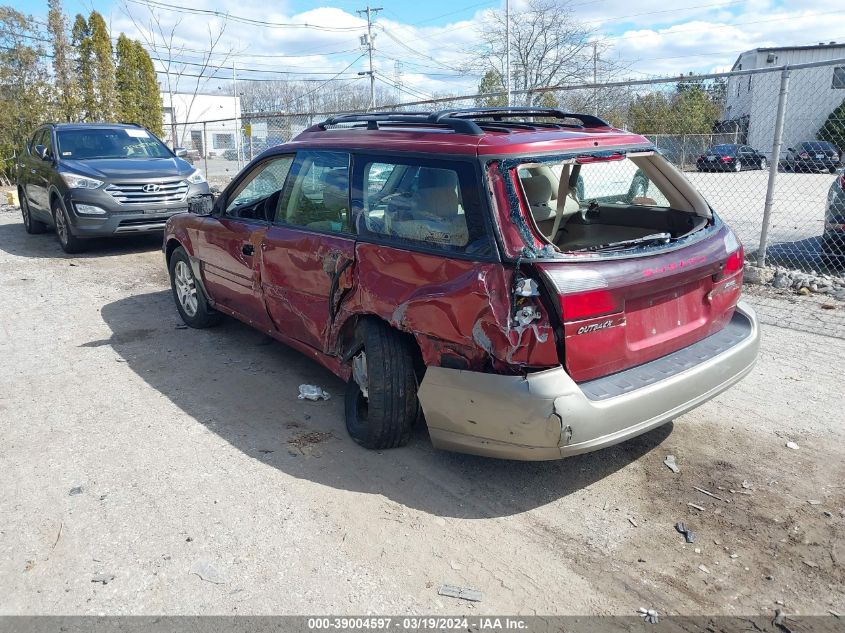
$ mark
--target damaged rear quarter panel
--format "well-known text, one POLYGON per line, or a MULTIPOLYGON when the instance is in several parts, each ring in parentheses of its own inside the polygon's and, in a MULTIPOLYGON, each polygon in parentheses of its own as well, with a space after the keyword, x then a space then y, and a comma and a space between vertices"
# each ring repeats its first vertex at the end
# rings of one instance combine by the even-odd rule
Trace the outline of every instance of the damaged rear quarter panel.
POLYGON ((497 262, 479 262, 364 242, 356 244, 355 289, 343 303, 335 328, 336 337, 346 319, 355 315, 375 315, 399 330, 409 333, 415 337, 427 366, 441 366, 445 356, 460 357, 467 362, 467 369, 479 370, 492 369, 505 373, 516 373, 526 367, 550 367, 558 364, 554 338, 546 315, 527 328, 513 328, 510 322, 510 298, 513 272, 497 262))

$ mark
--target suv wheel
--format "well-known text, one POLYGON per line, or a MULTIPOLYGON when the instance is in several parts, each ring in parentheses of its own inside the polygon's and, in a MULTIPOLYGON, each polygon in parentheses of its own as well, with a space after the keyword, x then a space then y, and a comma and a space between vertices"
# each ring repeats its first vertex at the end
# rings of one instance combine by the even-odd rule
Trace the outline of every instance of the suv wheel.
POLYGON ((18 188, 18 192, 20 205, 25 231, 29 234, 38 234, 42 233, 46 230, 47 226, 46 224, 33 218, 32 217, 28 201, 22 189, 18 188))
POLYGON ((348 382, 345 397, 345 413, 347 430, 354 441, 368 449, 386 449, 404 445, 409 441, 411 431, 418 414, 417 387, 412 351, 399 333, 383 324, 375 321, 364 321, 359 330, 359 336, 364 348, 353 358, 353 376, 348 382))
POLYGON ((760 169, 765 171, 768 167, 768 162, 766 158, 761 158, 760 163, 760 169))
POLYGON ((82 252, 85 247, 84 242, 72 234, 69 221, 66 213, 62 205, 56 199, 52 205, 52 210, 57 238, 61 247, 65 253, 72 254, 82 252))
POLYGON ((742 169, 742 165, 741 160, 737 159, 734 164, 734 171, 739 173, 742 169))
POLYGON ((199 329, 205 328, 215 325, 219 320, 220 315, 211 307, 201 287, 196 280, 186 251, 180 246, 172 253, 169 268, 172 290, 177 309, 184 323, 191 327, 199 329))

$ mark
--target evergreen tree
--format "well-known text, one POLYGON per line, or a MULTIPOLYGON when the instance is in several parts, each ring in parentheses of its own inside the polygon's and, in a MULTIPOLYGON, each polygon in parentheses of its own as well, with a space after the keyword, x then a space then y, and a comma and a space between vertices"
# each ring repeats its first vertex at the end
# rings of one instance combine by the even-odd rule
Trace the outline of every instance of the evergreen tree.
POLYGON ((48 0, 48 18, 47 27, 52 41, 53 57, 53 69, 56 100, 56 108, 58 116, 65 121, 76 121, 79 117, 79 105, 78 87, 72 67, 71 50, 66 31, 67 26, 61 0, 48 0))
POLYGON ((79 89, 79 119, 87 121, 96 120, 97 110, 93 56, 89 25, 81 14, 77 13, 72 30, 72 44, 76 52, 75 70, 79 89))
POLYGON ((845 99, 828 117, 826 121, 819 130, 816 135, 819 140, 826 141, 831 143, 838 148, 841 154, 845 153, 845 99))
POLYGON ((116 79, 117 103, 116 114, 118 120, 125 122, 140 122, 142 109, 140 79, 135 43, 122 33, 118 39, 116 49, 117 56, 116 79))
POLYGON ((103 121, 115 121, 115 114, 118 106, 117 101, 115 70, 112 46, 109 33, 104 18, 97 12, 93 10, 88 19, 94 75, 95 110, 91 119, 103 121))
POLYGON ((138 70, 138 82, 141 108, 139 122, 161 138, 163 134, 163 106, 160 88, 152 59, 139 41, 134 41, 135 57, 138 70))
MULTIPOLYGON (((484 95, 497 92, 502 92, 506 89, 503 82, 502 76, 498 71, 491 69, 484 74, 478 87, 478 93, 484 95)), ((504 94, 500 96, 484 97, 476 98, 476 106, 481 107, 499 107, 507 105, 507 98, 504 94)))

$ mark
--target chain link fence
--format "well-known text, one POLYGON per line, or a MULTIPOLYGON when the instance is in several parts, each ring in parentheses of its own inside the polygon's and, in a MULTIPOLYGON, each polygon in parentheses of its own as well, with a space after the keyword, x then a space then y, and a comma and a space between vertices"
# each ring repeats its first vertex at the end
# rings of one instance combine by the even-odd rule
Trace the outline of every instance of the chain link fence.
MULTIPOLYGON (((596 113, 617 126, 645 135, 684 173, 744 242, 748 263, 769 267, 755 276, 783 291, 806 288, 820 300, 808 305, 817 312, 802 325, 798 313, 788 319, 793 326, 814 331, 826 326, 830 333, 845 337, 843 310, 828 310, 824 298, 845 299, 845 258, 840 251, 845 239, 845 202, 843 164, 845 149, 845 59, 825 62, 706 75, 561 87, 512 94, 514 105, 553 105, 567 111, 596 113)), ((210 183, 222 189, 250 160, 269 147, 285 143, 304 130, 337 112, 244 115, 243 119, 180 123, 173 125, 195 163, 205 171, 210 183)), ((504 94, 453 97, 386 106, 378 110, 427 111, 501 104, 504 94)), ((775 324, 783 323, 782 302, 769 301, 764 291, 755 298, 766 319, 775 324)))

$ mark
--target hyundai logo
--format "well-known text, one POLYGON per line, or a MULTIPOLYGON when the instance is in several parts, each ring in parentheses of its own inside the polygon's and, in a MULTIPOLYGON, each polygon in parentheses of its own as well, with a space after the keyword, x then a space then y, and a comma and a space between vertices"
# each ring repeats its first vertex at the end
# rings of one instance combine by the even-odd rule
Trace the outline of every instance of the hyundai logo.
POLYGON ((142 187, 142 191, 146 193, 153 193, 161 191, 161 185, 157 184, 147 184, 142 187))

